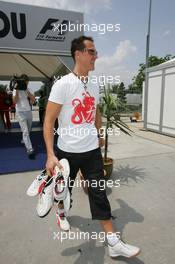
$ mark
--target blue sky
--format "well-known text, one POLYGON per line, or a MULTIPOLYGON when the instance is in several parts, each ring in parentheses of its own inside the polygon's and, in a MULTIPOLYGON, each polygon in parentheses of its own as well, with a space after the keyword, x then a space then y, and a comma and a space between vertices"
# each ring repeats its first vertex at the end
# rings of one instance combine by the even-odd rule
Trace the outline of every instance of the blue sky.
MULTIPOLYGON (((133 77, 138 72, 139 63, 145 62, 145 55, 146 37, 148 22, 148 18, 149 0, 70 0, 13 0, 12 2, 16 2, 62 9, 78 11, 84 12, 84 18, 85 22, 90 24, 95 23, 99 24, 101 23, 120 24, 120 32, 109 32, 103 35, 102 35, 97 32, 88 32, 87 35, 93 36, 95 41, 96 47, 99 53, 99 58, 96 64, 96 72, 110 75, 120 75, 120 79, 125 82, 126 86, 130 83, 133 77)), ((175 55, 175 31, 174 24, 175 18, 174 14, 175 8, 175 0, 152 0, 152 12, 151 31, 150 54, 158 56, 164 56, 167 54, 175 55)))

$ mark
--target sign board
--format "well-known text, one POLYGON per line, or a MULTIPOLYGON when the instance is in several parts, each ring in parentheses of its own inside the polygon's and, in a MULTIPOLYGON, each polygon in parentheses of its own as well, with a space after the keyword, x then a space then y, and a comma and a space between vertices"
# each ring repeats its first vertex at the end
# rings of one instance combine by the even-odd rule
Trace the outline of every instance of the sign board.
POLYGON ((54 9, 36 6, 27 5, 7 2, 0 1, 0 52, 27 53, 38 54, 59 55, 70 56, 70 51, 71 41, 75 38, 84 34, 76 30, 76 24, 83 24, 83 14, 77 12, 54 9))

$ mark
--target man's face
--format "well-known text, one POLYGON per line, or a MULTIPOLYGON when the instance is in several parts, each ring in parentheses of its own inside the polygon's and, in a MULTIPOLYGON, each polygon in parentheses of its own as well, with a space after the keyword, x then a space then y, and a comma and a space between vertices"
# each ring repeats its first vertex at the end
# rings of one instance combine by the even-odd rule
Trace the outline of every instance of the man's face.
POLYGON ((85 49, 82 51, 77 51, 77 60, 78 64, 83 66, 87 71, 93 71, 95 66, 95 62, 97 58, 97 52, 95 46, 93 42, 88 40, 85 40, 84 43, 85 49))

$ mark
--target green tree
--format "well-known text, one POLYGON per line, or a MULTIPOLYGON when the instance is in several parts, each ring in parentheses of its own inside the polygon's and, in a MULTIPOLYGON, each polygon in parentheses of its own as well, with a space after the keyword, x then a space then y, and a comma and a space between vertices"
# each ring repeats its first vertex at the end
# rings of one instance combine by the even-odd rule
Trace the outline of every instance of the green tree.
MULTIPOLYGON (((145 63, 141 63, 140 65, 139 63, 139 68, 138 73, 133 79, 133 83, 128 86, 128 91, 132 93, 142 93, 142 89, 143 81, 145 81, 145 70, 146 66, 145 63)), ((164 57, 150 56, 148 62, 148 66, 151 67, 156 66, 171 59, 175 57, 169 54, 164 57)))
POLYGON ((112 88, 112 93, 117 94, 118 92, 119 84, 115 85, 113 85, 112 88))
POLYGON ((118 87, 117 92, 117 97, 121 102, 122 103, 126 104, 126 92, 125 87, 123 82, 121 82, 118 87))
POLYGON ((120 103, 119 108, 118 106, 119 112, 120 112, 124 111, 126 108, 126 101, 127 103, 126 96, 126 90, 123 82, 121 82, 118 87, 117 92, 117 97, 120 103))

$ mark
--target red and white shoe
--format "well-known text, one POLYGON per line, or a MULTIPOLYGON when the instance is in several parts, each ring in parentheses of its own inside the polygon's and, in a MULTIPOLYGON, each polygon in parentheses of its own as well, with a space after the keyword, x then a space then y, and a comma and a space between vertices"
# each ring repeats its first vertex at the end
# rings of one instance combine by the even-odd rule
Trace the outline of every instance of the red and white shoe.
POLYGON ((43 189, 46 184, 46 181, 48 177, 46 170, 44 170, 38 175, 37 176, 31 184, 27 190, 27 192, 26 192, 28 196, 35 196, 42 192, 43 189))
POLYGON ((38 216, 41 217, 43 217, 47 215, 51 209, 53 205, 53 180, 51 177, 51 181, 47 182, 47 183, 42 191, 39 195, 37 206, 36 208, 38 216))
POLYGON ((63 213, 59 213, 59 209, 57 213, 56 212, 57 223, 61 230, 65 231, 69 231, 70 229, 70 225, 65 214, 63 213))
POLYGON ((70 208, 70 195, 68 183, 68 178, 70 173, 70 169, 69 164, 67 159, 62 159, 59 161, 63 168, 63 170, 61 170, 56 166, 54 170, 53 180, 54 184, 53 191, 53 196, 55 200, 59 203, 61 201, 63 201, 65 213, 67 214, 70 208))

